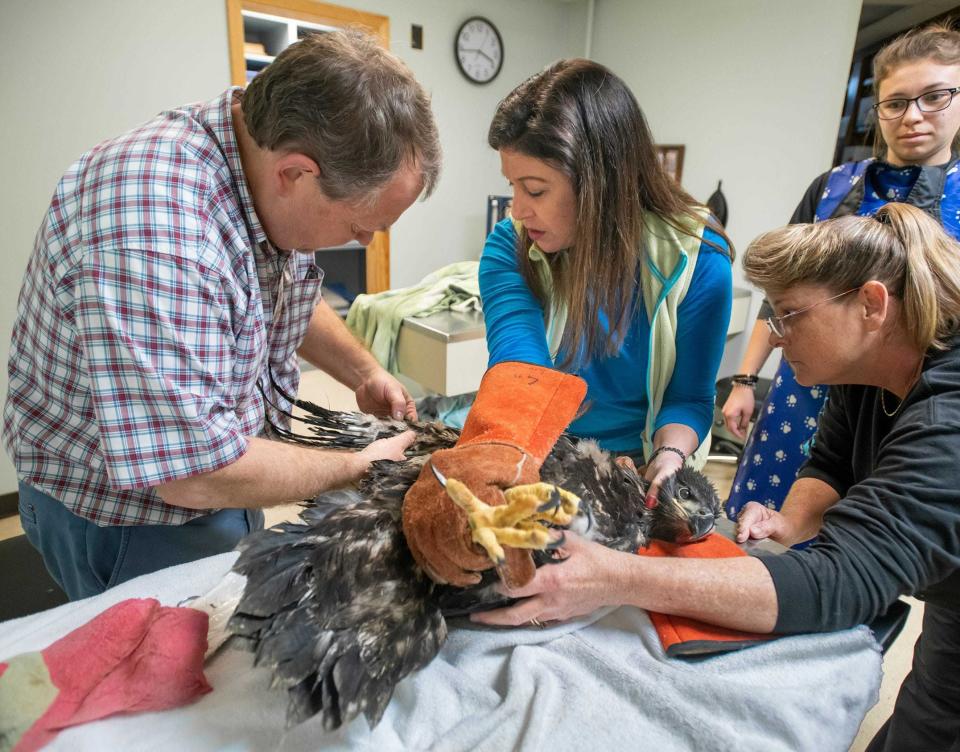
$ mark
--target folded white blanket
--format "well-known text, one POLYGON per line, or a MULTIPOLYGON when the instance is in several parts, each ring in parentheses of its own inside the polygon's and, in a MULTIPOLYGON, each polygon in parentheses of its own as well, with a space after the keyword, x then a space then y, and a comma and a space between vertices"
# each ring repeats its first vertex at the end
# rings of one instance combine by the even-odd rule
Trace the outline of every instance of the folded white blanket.
MULTIPOLYGON (((167 712, 115 718, 68 729, 50 747, 63 750, 347 750, 547 750, 557 752, 576 749, 727 750, 767 752, 848 750, 864 714, 877 700, 881 674, 880 650, 866 626, 829 634, 783 638, 745 650, 693 662, 667 658, 645 612, 629 607, 596 614, 589 620, 542 629, 492 630, 457 621, 442 652, 428 667, 400 684, 380 724, 372 732, 363 718, 328 736, 315 721, 284 731, 285 695, 269 688, 269 672, 252 667, 252 654, 225 648, 208 663, 207 676, 215 690, 190 706, 167 712)), ((134 579, 102 595, 0 625, 0 659, 44 647, 121 599, 154 596, 167 606, 206 592, 227 572, 237 554, 230 553, 134 579)))

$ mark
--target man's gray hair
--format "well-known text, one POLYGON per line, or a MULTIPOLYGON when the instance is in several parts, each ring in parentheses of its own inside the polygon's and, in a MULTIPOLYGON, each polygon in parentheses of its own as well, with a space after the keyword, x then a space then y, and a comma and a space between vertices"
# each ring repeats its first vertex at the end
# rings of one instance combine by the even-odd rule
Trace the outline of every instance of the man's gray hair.
POLYGON ((313 34, 289 46, 248 85, 241 102, 246 128, 259 147, 271 150, 304 153, 320 166, 320 188, 330 200, 361 201, 374 198, 396 172, 406 166, 421 171, 424 197, 432 192, 440 174, 441 148, 428 94, 401 60, 383 48, 373 35, 354 28, 339 31, 313 34))

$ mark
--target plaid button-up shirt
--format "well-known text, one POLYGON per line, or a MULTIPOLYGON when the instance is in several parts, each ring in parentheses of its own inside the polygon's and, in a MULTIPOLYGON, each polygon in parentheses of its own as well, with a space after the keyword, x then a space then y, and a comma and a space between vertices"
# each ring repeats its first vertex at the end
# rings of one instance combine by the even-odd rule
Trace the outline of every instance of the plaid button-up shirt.
POLYGON ((61 179, 35 242, 19 299, 9 362, 9 388, 3 416, 3 440, 21 479, 63 502, 71 511, 101 525, 180 524, 205 513, 165 504, 150 486, 224 467, 244 454, 247 438, 264 430, 265 404, 256 384, 260 378, 270 394, 269 363, 279 386, 295 395, 300 375, 296 353, 320 295, 322 275, 310 255, 278 253, 268 242, 257 216, 241 165, 230 108, 240 90, 232 89, 210 102, 168 111, 127 134, 102 143, 81 157, 61 179))

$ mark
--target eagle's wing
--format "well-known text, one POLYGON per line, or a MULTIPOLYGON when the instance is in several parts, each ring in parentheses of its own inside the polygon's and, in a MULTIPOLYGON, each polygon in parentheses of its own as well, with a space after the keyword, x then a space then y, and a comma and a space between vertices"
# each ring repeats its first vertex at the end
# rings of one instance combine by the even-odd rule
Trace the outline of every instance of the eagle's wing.
MULTIPOLYGON (((288 723, 293 724, 320 713, 325 728, 332 730, 363 712, 373 726, 380 719, 398 681, 429 662, 447 638, 443 612, 465 613, 502 604, 492 572, 485 573, 480 585, 466 590, 437 587, 415 563, 403 537, 401 515, 403 497, 432 451, 455 444, 458 432, 436 423, 401 423, 315 408, 315 443, 358 449, 376 439, 412 428, 419 434, 405 462, 375 462, 357 491, 325 493, 303 512, 301 523, 286 523, 244 539, 235 569, 248 577, 245 591, 230 624, 234 632, 250 641, 258 663, 272 667, 275 683, 289 690, 288 723)), ((702 490, 694 481, 664 485, 672 495, 652 510, 644 507, 645 485, 637 475, 617 466, 611 456, 589 441, 576 442, 563 435, 543 465, 540 477, 580 496, 585 514, 571 527, 610 547, 629 551, 646 544, 657 518, 665 517, 662 538, 681 541, 695 519, 701 529, 720 507, 708 482, 702 490)), ((537 552, 537 565, 548 562, 551 555, 537 552)))
POLYGON ((290 726, 319 713, 325 729, 334 729, 363 712, 373 726, 380 718, 399 680, 430 662, 446 639, 446 626, 439 610, 428 597, 434 585, 416 566, 402 536, 399 498, 361 501, 341 507, 345 492, 334 492, 303 512, 303 523, 287 523, 245 538, 235 569, 248 577, 246 589, 230 624, 232 630, 250 642, 258 664, 272 668, 275 685, 287 688, 289 695, 287 721, 290 726))
POLYGON ((413 430, 417 438, 404 454, 409 458, 427 455, 438 449, 453 447, 459 437, 460 431, 436 421, 432 422, 406 420, 402 421, 355 412, 345 412, 327 409, 308 401, 298 400, 295 404, 307 413, 304 417, 291 416, 291 418, 304 424, 309 432, 305 434, 294 430, 284 432, 279 436, 285 441, 329 448, 360 450, 376 440, 391 437, 408 430, 413 430))

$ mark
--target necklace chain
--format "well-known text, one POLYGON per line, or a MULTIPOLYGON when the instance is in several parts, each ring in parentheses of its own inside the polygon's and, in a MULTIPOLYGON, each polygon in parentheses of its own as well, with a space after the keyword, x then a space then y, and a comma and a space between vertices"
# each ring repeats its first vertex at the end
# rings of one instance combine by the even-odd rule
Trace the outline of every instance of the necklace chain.
POLYGON ((882 409, 884 413, 887 417, 891 417, 895 416, 902 406, 903 401, 902 398, 896 408, 892 411, 888 411, 887 407, 885 403, 885 394, 886 390, 881 387, 880 400, 882 409))
MULTIPOLYGON (((903 405, 905 397, 900 399, 898 405, 893 411, 889 411, 885 403, 885 395, 886 389, 880 386, 880 397, 881 407, 884 413, 888 417, 892 417, 896 415, 903 405)), ((923 357, 921 357, 916 369, 912 378, 907 386, 908 393, 919 378, 922 371, 923 361, 923 357)))

